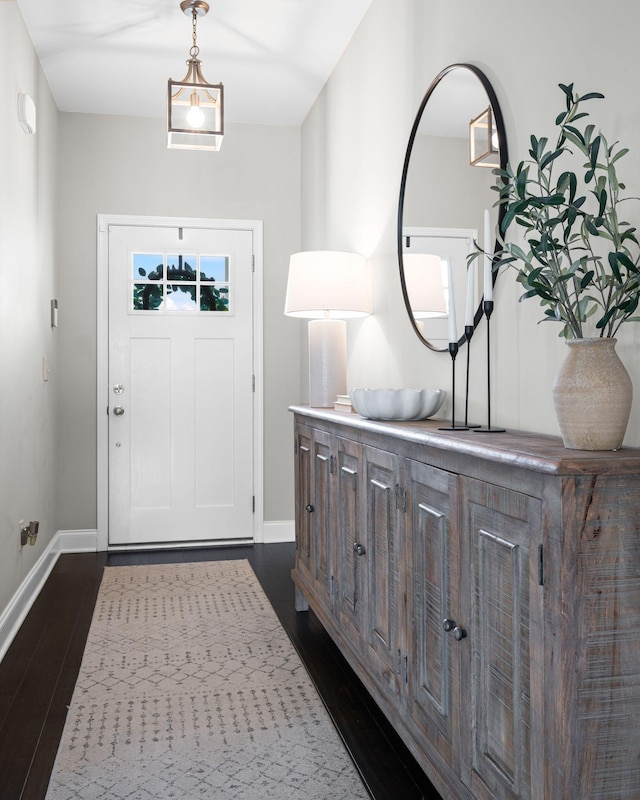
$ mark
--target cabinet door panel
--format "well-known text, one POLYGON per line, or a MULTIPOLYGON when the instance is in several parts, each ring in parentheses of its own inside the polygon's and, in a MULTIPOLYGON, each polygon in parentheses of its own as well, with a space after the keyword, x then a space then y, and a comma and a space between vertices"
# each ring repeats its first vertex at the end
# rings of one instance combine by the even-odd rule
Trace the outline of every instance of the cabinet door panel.
POLYGON ((295 505, 296 569, 311 583, 311 516, 307 508, 312 499, 312 439, 311 430, 305 426, 297 426, 296 431, 296 459, 295 482, 295 505))
POLYGON ((332 489, 331 485, 332 465, 331 435, 326 432, 315 430, 312 442, 312 454, 313 458, 312 473, 313 478, 312 495, 313 512, 311 514, 312 577, 317 597, 327 608, 331 607, 333 592, 333 565, 334 539, 332 533, 332 489))
POLYGON ((362 622, 366 597, 366 552, 368 545, 363 524, 363 496, 362 451, 360 444, 337 437, 336 468, 336 518, 338 587, 337 592, 338 612, 340 624, 355 649, 361 649, 362 622))
POLYGON ((410 625, 408 633, 408 648, 410 663, 409 698, 411 715, 415 723, 449 765, 453 762, 454 734, 458 727, 457 699, 452 697, 459 684, 457 664, 453 659, 452 649, 457 645, 452 633, 444 632, 443 623, 444 618, 456 619, 458 611, 452 596, 452 587, 457 588, 458 572, 458 551, 455 529, 451 524, 451 508, 456 508, 457 480, 455 475, 415 462, 409 462, 409 502, 407 510, 407 533, 409 548, 408 575, 413 583, 409 601, 410 625))
POLYGON ((528 800, 531 796, 531 740, 529 618, 530 592, 536 590, 537 564, 535 553, 540 540, 541 512, 539 501, 517 493, 473 481, 464 481, 466 495, 462 504, 468 549, 463 564, 461 587, 467 602, 468 636, 458 644, 469 651, 461 661, 467 673, 463 678, 462 714, 464 727, 469 731, 471 752, 463 760, 467 773, 464 779, 480 798, 528 800))
POLYGON ((399 693, 402 664, 399 643, 400 612, 399 605, 399 574, 400 566, 397 498, 399 482, 399 459, 388 452, 366 447, 365 452, 366 484, 366 501, 365 520, 367 540, 367 622, 366 639, 368 647, 368 655, 374 667, 373 674, 383 688, 391 689, 395 694, 399 693))

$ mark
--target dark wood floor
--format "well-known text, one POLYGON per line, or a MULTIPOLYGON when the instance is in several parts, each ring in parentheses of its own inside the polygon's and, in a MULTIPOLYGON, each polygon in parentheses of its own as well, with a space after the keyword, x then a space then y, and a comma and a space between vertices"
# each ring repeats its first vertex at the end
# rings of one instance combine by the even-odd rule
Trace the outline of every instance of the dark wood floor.
POLYGON ((113 565, 242 558, 248 558, 287 633, 294 643, 366 783, 375 800, 441 800, 438 794, 385 721, 312 612, 295 613, 293 585, 289 576, 295 552, 292 543, 194 550, 108 554, 104 553, 61 556, 0 666, 0 800, 43 800, 74 687, 104 566, 113 565))

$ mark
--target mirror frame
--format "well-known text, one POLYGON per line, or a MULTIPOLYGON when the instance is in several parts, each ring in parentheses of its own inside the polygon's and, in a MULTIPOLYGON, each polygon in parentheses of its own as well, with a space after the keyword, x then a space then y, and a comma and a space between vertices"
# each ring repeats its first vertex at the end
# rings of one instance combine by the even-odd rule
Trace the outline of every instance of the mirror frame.
MULTIPOLYGON (((436 347, 422 335, 418 328, 410 305, 404 272, 403 245, 403 223, 405 194, 408 171, 414 144, 424 111, 431 96, 444 77, 455 69, 465 69, 473 73, 483 86, 491 106, 497 131, 501 169, 506 169, 508 157, 506 131, 502 114, 494 89, 485 74, 476 66, 466 63, 455 63, 446 67, 435 77, 424 96, 415 118, 408 142, 404 162, 399 196, 397 230, 397 242, 398 262, 404 303, 414 331, 422 343, 435 352, 448 352, 448 348, 436 347)), ((474 314, 474 329, 478 326, 483 314, 481 300, 474 314)), ((498 227, 500 230, 505 212, 504 206, 500 206, 498 213, 498 227)), ((460 347, 467 342, 464 333, 457 343, 460 347)), ((494 243, 493 254, 498 248, 497 238, 494 243)), ((494 286, 497 278, 497 271, 493 275, 494 286)))

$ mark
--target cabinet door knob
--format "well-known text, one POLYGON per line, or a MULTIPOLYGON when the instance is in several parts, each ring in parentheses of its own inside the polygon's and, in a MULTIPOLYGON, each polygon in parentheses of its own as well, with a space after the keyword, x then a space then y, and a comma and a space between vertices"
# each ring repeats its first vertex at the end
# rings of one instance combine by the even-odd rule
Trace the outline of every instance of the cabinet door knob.
POLYGON ((449 619, 448 618, 443 620, 443 627, 444 631, 449 632, 453 630, 456 626, 455 620, 449 619))
POLYGON ((354 551, 356 555, 361 556, 365 554, 366 552, 365 548, 359 543, 355 542, 353 546, 354 551))
POLYGON ((456 626, 453 631, 454 638, 458 641, 459 641, 466 637, 466 633, 465 629, 459 626, 456 626))
POLYGON ((313 505, 309 503, 305 507, 306 511, 310 513, 314 511, 315 510, 313 505))

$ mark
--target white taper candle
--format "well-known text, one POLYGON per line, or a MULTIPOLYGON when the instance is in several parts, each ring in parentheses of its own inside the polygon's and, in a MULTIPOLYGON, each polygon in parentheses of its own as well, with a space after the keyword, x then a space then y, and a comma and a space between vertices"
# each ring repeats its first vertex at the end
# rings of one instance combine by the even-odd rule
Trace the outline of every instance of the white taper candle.
POLYGON ((457 328, 455 310, 455 297, 452 266, 451 259, 447 257, 445 260, 446 261, 448 281, 448 318, 449 340, 450 343, 458 341, 457 332, 457 328))
POLYGON ((490 254, 492 250, 490 238, 490 222, 489 209, 484 209, 484 230, 483 249, 485 253, 484 260, 484 301, 492 301, 493 297, 492 268, 492 258, 490 254))
POLYGON ((476 290, 476 260, 475 260, 468 264, 467 279, 466 315, 465 316, 465 327, 472 327, 474 324, 475 300, 476 290))

